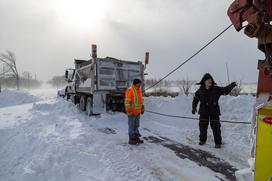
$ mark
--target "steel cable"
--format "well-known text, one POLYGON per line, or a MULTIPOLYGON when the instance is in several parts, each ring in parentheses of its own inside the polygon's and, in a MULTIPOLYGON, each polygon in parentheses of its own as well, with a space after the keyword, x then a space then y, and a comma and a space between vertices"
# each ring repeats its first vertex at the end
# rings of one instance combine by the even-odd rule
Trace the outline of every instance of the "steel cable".
POLYGON ((183 62, 178 66, 155 83, 149 87, 145 89, 145 91, 150 89, 154 87, 160 83, 162 81, 172 74, 180 68, 185 64, 195 57, 196 56, 211 44, 218 38, 222 35, 231 27, 232 27, 232 24, 231 24, 222 31, 212 39, 200 49, 194 54, 183 62))
MULTIPOLYGON (((162 116, 176 118, 183 119, 198 120, 200 119, 198 118, 185 116, 173 115, 161 113, 156 112, 148 110, 145 110, 145 112, 146 112, 162 116)), ((245 122, 237 121, 221 120, 212 120, 206 119, 202 119, 200 120, 211 121, 219 121, 223 123, 241 124, 248 124, 248 125, 252 123, 250 122, 245 122)))

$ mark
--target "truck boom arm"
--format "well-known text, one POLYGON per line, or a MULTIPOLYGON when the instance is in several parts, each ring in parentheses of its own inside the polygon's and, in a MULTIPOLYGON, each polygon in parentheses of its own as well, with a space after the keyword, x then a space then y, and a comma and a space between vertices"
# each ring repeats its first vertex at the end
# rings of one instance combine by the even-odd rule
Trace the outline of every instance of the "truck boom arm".
POLYGON ((232 23, 237 31, 239 31, 244 28, 244 33, 249 37, 258 39, 258 49, 265 53, 265 60, 259 60, 258 66, 259 72, 258 88, 257 93, 258 95, 263 94, 268 94, 272 95, 272 27, 271 23, 272 19, 272 0, 235 0, 231 5, 228 10, 228 15, 232 23), (242 23, 247 22, 247 26, 246 24, 245 29, 242 23))
POLYGON ((239 31, 243 28, 242 24, 246 21, 250 21, 252 15, 253 17, 255 13, 260 13, 259 15, 261 19, 262 23, 269 23, 272 19, 272 0, 235 0, 231 5, 228 10, 228 16, 229 16, 232 23, 237 31, 239 31))

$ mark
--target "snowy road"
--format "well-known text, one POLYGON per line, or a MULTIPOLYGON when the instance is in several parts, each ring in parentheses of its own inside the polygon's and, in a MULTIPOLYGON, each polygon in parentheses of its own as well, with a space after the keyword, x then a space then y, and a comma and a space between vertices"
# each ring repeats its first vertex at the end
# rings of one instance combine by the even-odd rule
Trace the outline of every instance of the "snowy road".
MULTIPOLYGON (((136 146, 127 145, 127 120, 125 115, 121 113, 107 113, 100 116, 92 117, 87 116, 71 103, 55 96, 56 91, 52 88, 42 90, 31 91, 31 96, 24 92, 25 99, 29 98, 29 101, 14 100, 12 104, 0 103, 0 180, 21 180, 34 181, 50 180, 54 181, 99 180, 103 181, 114 180, 118 181, 137 180, 141 181, 150 180, 177 181, 182 180, 187 181, 202 180, 200 181, 227 180, 226 176, 211 169, 206 165, 200 166, 199 162, 180 157, 172 150, 161 144, 148 141, 142 145, 136 146)), ((201 149, 208 152, 238 168, 243 166, 249 152, 249 126, 245 127, 238 125, 234 126, 228 125, 223 125, 223 131, 224 147, 220 150, 213 149, 212 137, 209 131, 208 144, 203 147, 197 145, 198 139, 197 122, 185 120, 167 119, 148 114, 142 117, 141 133, 146 137, 166 137, 176 143, 189 146, 196 150, 201 149)), ((177 98, 147 98, 145 102, 147 107, 156 111, 165 111, 182 115, 190 113, 191 98, 182 96, 177 98)), ((226 97, 223 102, 224 106, 222 117, 239 121, 245 121, 249 120, 251 109, 247 108, 254 103, 254 97, 245 96, 238 98, 226 97), (233 115, 224 114, 232 109, 233 115)), ((5 91, 0 97, 0 102, 5 95, 5 91)))

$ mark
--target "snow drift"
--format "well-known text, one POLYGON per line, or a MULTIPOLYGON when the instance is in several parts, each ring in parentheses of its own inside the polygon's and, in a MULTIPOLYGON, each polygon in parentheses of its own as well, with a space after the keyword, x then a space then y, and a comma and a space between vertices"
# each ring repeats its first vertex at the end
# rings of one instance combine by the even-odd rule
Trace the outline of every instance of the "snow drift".
POLYGON ((29 92, 21 90, 12 90, 4 89, 0 94, 0 108, 3 107, 18 105, 35 102, 39 100, 40 99, 30 94, 29 92))
MULTIPOLYGON (((97 180, 101 181, 114 180, 122 181, 131 180, 167 180, 171 181, 188 180, 201 180, 205 181, 222 180, 228 180, 222 173, 215 172, 190 160, 178 158, 174 152, 158 144, 147 142, 139 146, 127 146, 128 137, 127 132, 127 119, 125 114, 108 112, 99 116, 89 117, 78 109, 75 105, 60 98, 52 97, 54 91, 34 92, 44 100, 36 102, 39 98, 32 96, 28 92, 24 92, 15 100, 11 101, 13 105, 21 104, 25 101, 34 103, 0 108, 0 180, 25 180, 29 181, 56 180, 60 181, 85 180, 97 180)), ((144 136, 166 137, 178 143, 192 147, 196 150, 204 150, 234 165, 237 169, 242 168, 247 164, 250 148, 249 139, 250 125, 230 124, 222 123, 223 149, 214 149, 213 136, 209 128, 207 145, 198 146, 198 122, 193 120, 169 118, 146 113, 142 116, 140 133, 144 136)), ((251 96, 243 96, 235 97, 227 96, 221 98, 220 103, 222 115, 222 119, 236 121, 249 121, 255 99, 251 96)), ((191 116, 191 109, 192 97, 179 96, 175 98, 149 97, 144 99, 146 109, 163 113, 186 116, 191 116)), ((4 95, 19 93, 16 91, 7 91, 4 95)))

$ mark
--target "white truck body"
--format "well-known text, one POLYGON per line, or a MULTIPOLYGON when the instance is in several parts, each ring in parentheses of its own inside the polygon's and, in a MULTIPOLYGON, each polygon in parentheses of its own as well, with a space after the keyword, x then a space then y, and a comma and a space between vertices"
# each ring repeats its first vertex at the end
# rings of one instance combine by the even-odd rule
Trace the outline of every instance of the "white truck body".
POLYGON ((66 79, 68 80, 67 93, 71 99, 75 104, 79 102, 81 110, 90 109, 91 114, 99 114, 104 112, 107 110, 113 110, 113 104, 118 104, 118 110, 124 110, 120 107, 124 105, 123 104, 125 90, 131 85, 133 80, 137 78, 144 81, 144 67, 145 67, 141 61, 136 62, 124 61, 109 57, 104 58, 98 58, 95 60, 75 60, 75 69, 69 69, 70 74, 66 72, 66 79), (92 102, 88 103, 87 99, 92 102))

